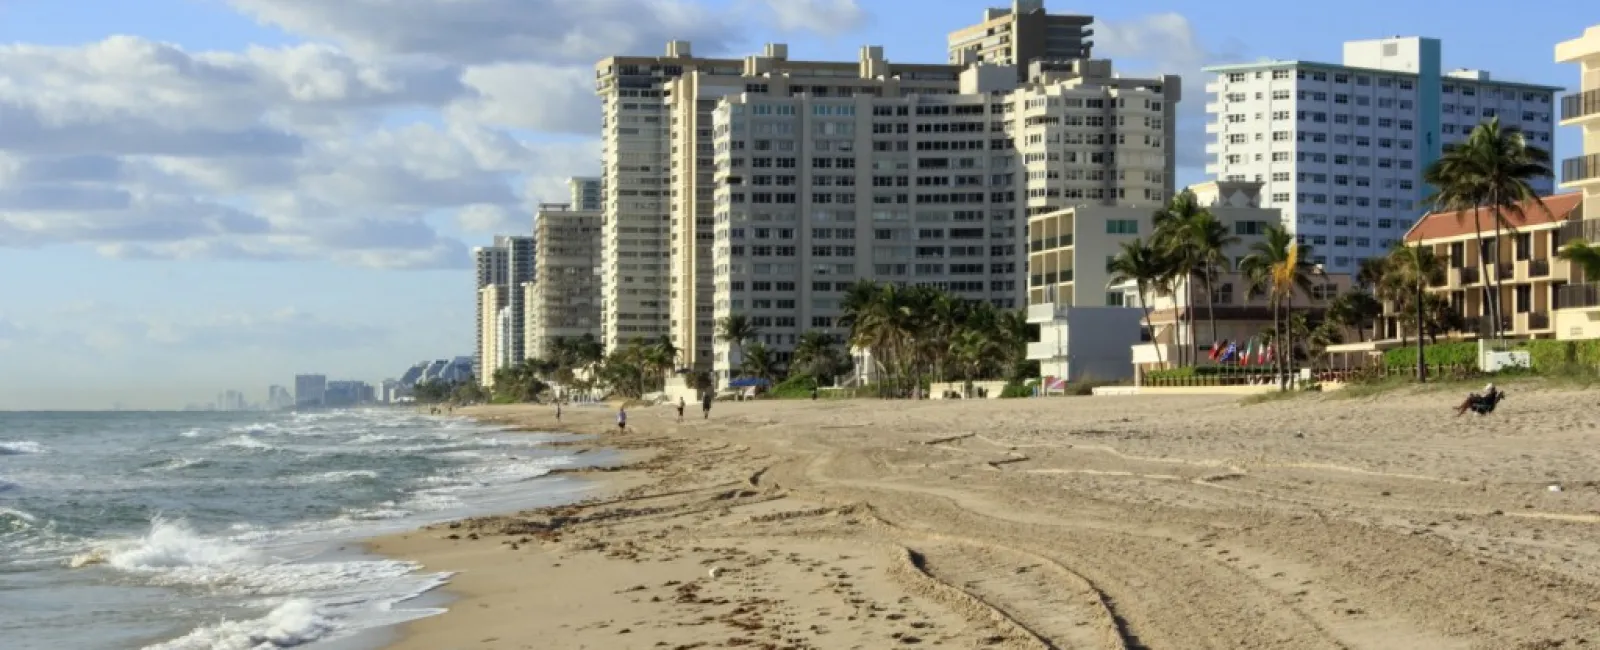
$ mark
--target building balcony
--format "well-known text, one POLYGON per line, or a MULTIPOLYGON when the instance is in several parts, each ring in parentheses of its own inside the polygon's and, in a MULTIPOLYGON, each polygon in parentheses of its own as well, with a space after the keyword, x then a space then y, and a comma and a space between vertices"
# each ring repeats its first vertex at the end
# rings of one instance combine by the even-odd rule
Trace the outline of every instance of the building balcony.
POLYGON ((1552 329, 1550 316, 1548 312, 1533 312, 1522 315, 1526 317, 1526 326, 1529 331, 1538 332, 1547 331, 1552 329))
POLYGON ((1516 264, 1509 262, 1504 262, 1493 265, 1497 282, 1507 282, 1516 280, 1515 272, 1516 264))
POLYGON ((1477 284, 1480 280, 1480 269, 1477 267, 1462 267, 1458 269, 1453 269, 1456 273, 1456 280, 1453 284, 1456 286, 1468 286, 1477 284))
POLYGON ((1528 261, 1528 277, 1533 278, 1541 278, 1548 277, 1551 272, 1550 263, 1548 259, 1534 259, 1528 261))
POLYGON ((1561 186, 1566 187, 1574 187, 1586 184, 1600 179, 1600 154, 1590 154, 1583 156, 1566 159, 1562 163, 1561 186))
POLYGON ((1068 357, 1067 346, 1064 342, 1050 341, 1032 342, 1027 344, 1026 352, 1028 360, 1044 360, 1060 359, 1068 357))
POLYGON ((1561 109, 1560 113, 1561 125, 1572 125, 1600 115, 1600 89, 1594 89, 1563 96, 1560 101, 1561 109))
POLYGON ((1600 242, 1600 218, 1593 219, 1570 220, 1561 226, 1559 241, 1563 244, 1577 240, 1589 242, 1600 242))
POLYGON ((1067 310, 1066 306, 1053 303, 1044 303, 1028 305, 1026 314, 1027 322, 1033 324, 1049 323, 1066 318, 1067 310))
POLYGON ((1559 310, 1580 309, 1592 309, 1600 306, 1600 284, 1594 283, 1587 283, 1583 284, 1570 284, 1557 288, 1555 308, 1559 310))

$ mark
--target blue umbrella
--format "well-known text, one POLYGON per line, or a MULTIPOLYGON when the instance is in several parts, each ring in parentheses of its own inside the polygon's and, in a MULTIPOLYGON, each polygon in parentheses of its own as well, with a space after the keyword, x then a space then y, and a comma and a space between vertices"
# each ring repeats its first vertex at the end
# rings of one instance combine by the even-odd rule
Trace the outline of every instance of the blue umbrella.
POLYGON ((744 387, 765 386, 770 384, 770 381, 760 378, 738 378, 729 382, 730 387, 744 387))

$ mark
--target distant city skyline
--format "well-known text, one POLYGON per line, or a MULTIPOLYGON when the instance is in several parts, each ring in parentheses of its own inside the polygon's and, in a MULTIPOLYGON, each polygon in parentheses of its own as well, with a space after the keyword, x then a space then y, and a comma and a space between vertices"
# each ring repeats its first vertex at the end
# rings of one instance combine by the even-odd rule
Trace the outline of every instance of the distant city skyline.
MULTIPOLYGON (((536 204, 568 197, 567 178, 599 173, 599 102, 593 88, 595 62, 612 55, 655 55, 670 40, 693 41, 696 55, 742 57, 783 42, 793 60, 850 61, 862 45, 878 45, 894 63, 945 63, 947 31, 972 23, 983 7, 1008 5, 1008 0, 682 0, 621 0, 605 5, 616 21, 582 4, 539 0, 479 0, 483 10, 503 21, 446 21, 446 0, 413 0, 414 11, 392 13, 379 2, 309 3, 287 0, 146 0, 134 12, 122 1, 0 2, 0 113, 0 278, 37 278, 0 289, 0 367, 27 369, 0 379, 0 409, 177 409, 233 387, 252 396, 311 367, 377 384, 419 360, 473 355, 473 299, 464 280, 472 246, 488 245, 493 233, 527 233, 536 204)), ((1178 118, 1177 186, 1206 180, 1205 66, 1275 60, 1337 61, 1343 41, 1411 34, 1445 42, 1445 66, 1492 70, 1495 77, 1576 89, 1572 66, 1553 62, 1551 45, 1581 35, 1586 5, 1560 0, 1522 8, 1519 37, 1507 47, 1471 47, 1504 41, 1501 26, 1464 12, 1442 12, 1416 4, 1350 0, 1331 15, 1319 6, 1241 0, 1222 13, 1164 0, 1088 6, 1047 1, 1052 12, 1094 14, 1094 50, 1126 75, 1182 74, 1186 98, 1178 118)), ((1578 129, 1558 128, 1552 142, 1557 160, 1581 151, 1578 129)))

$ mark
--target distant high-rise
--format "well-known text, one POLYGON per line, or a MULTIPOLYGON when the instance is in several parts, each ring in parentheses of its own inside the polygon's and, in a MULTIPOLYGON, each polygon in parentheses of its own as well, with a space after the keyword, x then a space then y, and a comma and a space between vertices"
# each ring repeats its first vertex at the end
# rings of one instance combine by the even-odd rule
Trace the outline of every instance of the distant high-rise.
POLYGON ((535 280, 537 250, 534 236, 529 235, 521 236, 499 235, 494 238, 494 247, 507 250, 505 281, 506 293, 504 306, 510 308, 510 336, 500 342, 502 356, 508 360, 507 365, 515 364, 529 356, 524 349, 525 305, 525 292, 529 284, 535 280))
POLYGON ((300 407, 320 407, 326 405, 327 380, 326 376, 321 374, 295 375, 295 406, 300 407))
POLYGON ((602 179, 598 177, 574 177, 569 180, 571 209, 582 211, 600 211, 603 205, 602 188, 602 179))
POLYGON ((506 285, 492 284, 481 288, 478 293, 478 337, 479 347, 477 368, 479 385, 491 386, 494 373, 501 367, 505 355, 502 351, 503 342, 501 338, 501 312, 506 306, 509 294, 506 285))
POLYGON ((266 403, 268 409, 281 409, 294 406, 294 398, 286 387, 279 385, 273 385, 269 387, 268 396, 266 403))
POLYGON ((526 351, 529 356, 546 358, 551 342, 558 338, 573 338, 585 335, 600 336, 600 318, 599 271, 602 215, 598 210, 579 209, 574 205, 546 204, 540 206, 535 224, 538 249, 536 275, 539 279, 528 294, 526 351))
POLYGON ((1087 59, 1091 57, 1093 16, 1052 14, 1046 13, 1043 0, 1015 0, 1010 7, 986 9, 982 22, 951 32, 948 37, 949 62, 953 64, 963 65, 980 62, 1016 66, 1019 80, 1027 80, 1029 63, 1042 60, 1087 59))

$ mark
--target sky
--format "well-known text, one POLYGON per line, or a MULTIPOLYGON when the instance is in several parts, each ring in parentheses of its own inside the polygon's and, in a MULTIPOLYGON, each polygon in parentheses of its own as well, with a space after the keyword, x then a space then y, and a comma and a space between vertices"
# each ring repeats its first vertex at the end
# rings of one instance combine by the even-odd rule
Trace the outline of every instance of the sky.
MULTIPOLYGON (((177 408, 235 388, 262 402, 270 384, 291 385, 296 372, 375 381, 398 375, 416 361, 472 354, 474 314, 469 250, 497 233, 528 232, 534 203, 563 199, 566 177, 598 173, 599 108, 592 87, 594 62, 612 54, 660 54, 667 40, 691 40, 697 55, 745 56, 769 41, 789 44, 791 58, 853 60, 860 45, 881 45, 892 62, 944 62, 946 33, 979 20, 982 7, 1004 0, 15 0, 0 0, 0 409, 177 408)), ((1515 19, 1493 20, 1505 5, 1469 0, 1446 11, 1416 0, 1321 3, 1233 0, 1223 12, 1194 2, 1131 0, 1097 5, 1050 0, 1051 12, 1096 15, 1095 56, 1113 59, 1121 73, 1184 75, 1179 138, 1179 184, 1204 181, 1204 65, 1275 59, 1338 61, 1342 41, 1416 34, 1443 39, 1445 66, 1488 69, 1499 78, 1576 88, 1577 69, 1553 62, 1553 48, 1600 18, 1588 1, 1550 0, 1519 7, 1515 19)), ((1563 128, 1555 146, 1557 160, 1580 153, 1578 130, 1563 128)))

